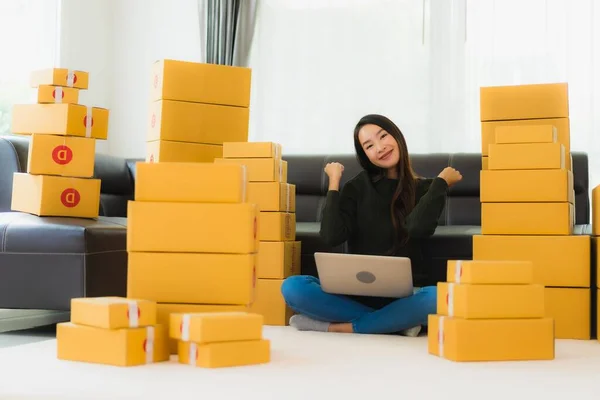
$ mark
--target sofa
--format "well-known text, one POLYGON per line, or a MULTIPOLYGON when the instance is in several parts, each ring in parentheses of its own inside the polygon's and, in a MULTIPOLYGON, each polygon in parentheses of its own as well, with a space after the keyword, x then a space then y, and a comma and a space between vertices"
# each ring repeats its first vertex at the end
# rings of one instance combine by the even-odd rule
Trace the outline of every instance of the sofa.
MULTIPOLYGON (((29 142, 28 137, 14 136, 0 137, 0 308, 70 310, 70 298, 114 295, 125 296, 127 275, 126 230, 127 202, 133 200, 137 159, 125 159, 97 153, 95 163, 95 177, 101 179, 100 217, 96 220, 75 218, 41 217, 11 211, 12 173, 26 171, 29 142)), ((481 153, 462 154, 412 154, 411 159, 415 171, 421 176, 434 177, 446 166, 451 166, 463 173, 463 180, 449 190, 447 203, 439 221, 439 226, 433 236, 425 241, 425 253, 436 281, 446 280, 446 264, 448 259, 472 259, 472 236, 480 233, 479 172, 481 168, 481 153)), ((354 155, 289 155, 283 157, 288 163, 288 182, 296 185, 296 199, 297 239, 302 242, 301 273, 317 276, 314 258, 314 252, 345 252, 345 245, 330 248, 319 237, 319 225, 328 185, 327 177, 323 170, 326 163, 336 161, 345 165, 341 186, 361 170, 354 155)), ((576 221, 575 234, 590 234, 590 210, 587 154, 583 153, 572 153, 576 196, 576 221)))

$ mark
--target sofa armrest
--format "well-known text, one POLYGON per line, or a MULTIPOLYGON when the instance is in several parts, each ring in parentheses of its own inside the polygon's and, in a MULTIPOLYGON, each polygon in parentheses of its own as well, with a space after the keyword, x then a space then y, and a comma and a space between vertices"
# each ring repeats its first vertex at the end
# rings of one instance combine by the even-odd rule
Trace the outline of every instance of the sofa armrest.
POLYGON ((0 136, 0 212, 5 212, 10 211, 11 207, 13 176, 14 172, 22 172, 26 170, 29 144, 29 138, 18 136, 10 135, 8 136, 0 136))

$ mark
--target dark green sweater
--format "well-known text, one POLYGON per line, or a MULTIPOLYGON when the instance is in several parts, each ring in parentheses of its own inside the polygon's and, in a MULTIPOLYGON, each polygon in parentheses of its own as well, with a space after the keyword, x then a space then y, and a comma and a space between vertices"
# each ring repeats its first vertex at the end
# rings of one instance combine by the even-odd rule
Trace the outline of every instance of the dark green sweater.
MULTIPOLYGON (((399 180, 386 178, 373 183, 367 173, 363 171, 346 183, 340 191, 329 191, 321 223, 320 236, 329 246, 336 246, 348 241, 348 251, 353 254, 384 255, 393 247, 395 237, 390 208, 391 201, 399 180)), ((413 284, 418 287, 436 284, 429 279, 428 267, 424 262, 421 247, 421 239, 431 236, 438 225, 438 221, 445 204, 448 186, 445 180, 439 177, 432 179, 420 179, 417 184, 415 209, 406 217, 405 227, 409 237, 408 243, 394 255, 408 257, 412 260, 413 284)), ((370 298, 372 299, 360 298, 373 307, 387 304, 389 300, 370 298)))

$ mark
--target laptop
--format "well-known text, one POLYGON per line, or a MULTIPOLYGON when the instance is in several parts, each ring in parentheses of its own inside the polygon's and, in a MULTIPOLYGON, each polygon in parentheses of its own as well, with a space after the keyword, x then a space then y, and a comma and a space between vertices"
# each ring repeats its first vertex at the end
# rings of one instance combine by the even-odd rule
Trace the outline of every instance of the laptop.
POLYGON ((404 257, 380 256, 348 254, 340 253, 322 253, 318 252, 314 255, 321 286, 324 292, 334 294, 396 298, 407 297, 413 295, 413 282, 410 258, 404 257))

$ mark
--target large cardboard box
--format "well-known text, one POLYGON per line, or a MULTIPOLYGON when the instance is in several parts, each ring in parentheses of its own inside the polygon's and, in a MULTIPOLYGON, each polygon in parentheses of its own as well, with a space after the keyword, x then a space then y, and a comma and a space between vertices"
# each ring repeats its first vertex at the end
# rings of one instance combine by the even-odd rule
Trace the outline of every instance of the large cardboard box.
POLYGON ((568 83, 550 83, 548 84, 536 84, 484 87, 480 87, 480 117, 481 121, 515 120, 526 119, 557 118, 569 117, 568 83))
POLYGON ((272 182, 251 182, 248 186, 248 202, 257 204, 260 211, 286 212, 291 213, 295 213, 296 209, 296 186, 288 183, 272 182))
POLYGON ((557 128, 551 125, 503 125, 495 128, 495 144, 501 144, 534 143, 554 143, 558 141, 557 128))
POLYGON ((115 366, 135 366, 165 361, 169 361, 167 326, 159 325, 138 328, 108 329, 78 325, 67 322, 57 324, 57 358, 61 360, 103 364, 115 366))
POLYGON ((128 206, 127 231, 127 252, 162 252, 213 253, 241 254, 256 253, 258 249, 258 234, 260 225, 256 206, 250 203, 230 204, 208 203, 185 203, 147 202, 129 201, 128 206))
POLYGON ((489 168, 489 161, 487 156, 483 156, 482 159, 482 170, 488 170, 489 168))
POLYGON ((592 215, 592 235, 596 236, 600 236, 600 185, 596 185, 592 190, 592 211, 591 209, 592 215))
POLYGON ((289 324, 289 318, 293 315, 293 311, 287 306, 281 293, 281 286, 284 279, 257 279, 257 288, 256 299, 250 309, 251 312, 263 315, 265 325, 278 326, 285 326, 289 324))
POLYGON ((128 252, 127 297, 151 299, 158 302, 171 303, 210 304, 251 304, 255 297, 257 254, 178 253, 128 252))
POLYGON ((39 85, 37 92, 37 103, 42 104, 64 103, 67 104, 77 104, 79 101, 79 89, 75 88, 64 87, 47 85, 39 85))
POLYGON ((50 68, 48 69, 41 69, 32 72, 30 76, 30 83, 31 87, 38 87, 42 85, 46 85, 77 88, 80 89, 88 89, 89 81, 89 72, 77 70, 72 70, 64 68, 50 68))
POLYGON ((157 322, 157 313, 155 301, 136 298, 129 296, 129 298, 115 297, 105 297, 73 298, 71 301, 71 323, 106 329, 134 328, 148 326, 154 326, 157 322))
POLYGON ((56 175, 60 176, 90 178, 94 175, 95 151, 95 139, 91 138, 32 134, 28 152, 28 156, 27 173, 37 175, 56 175))
POLYGON ((532 261, 502 260, 449 260, 447 263, 447 281, 451 283, 478 284, 494 285, 503 284, 508 284, 512 285, 521 284, 532 284, 534 279, 534 270, 532 261))
POLYGON ((149 141, 162 140, 221 145, 228 141, 248 141, 249 113, 249 108, 188 102, 182 101, 160 100, 151 103, 149 129, 147 139, 149 141))
POLYGON ((199 344, 192 342, 178 341, 178 357, 179 363, 208 368, 215 368, 241 366, 261 364, 270 362, 270 340, 265 339, 255 340, 199 344))
POLYGON ((282 148, 281 144, 271 142, 267 142, 227 141, 224 145, 223 158, 268 158, 272 158, 278 161, 281 160, 282 154, 282 148))
POLYGON ((137 162, 136 169, 135 200, 153 202, 187 202, 210 203, 241 203, 247 201, 247 186, 248 182, 246 168, 239 165, 223 165, 211 163, 151 163, 137 162))
POLYGON ((259 241, 294 241, 296 238, 296 216, 294 213, 272 212, 260 212, 259 235, 259 241))
POLYGON ((211 163, 216 159, 222 156, 222 145, 203 144, 171 141, 159 140, 146 142, 146 162, 152 163, 165 162, 196 163, 211 163))
POLYGON ((262 279, 284 279, 293 275, 297 275, 301 273, 301 241, 272 242, 260 241, 257 262, 257 278, 262 279))
POLYGON ((559 143, 521 143, 517 144, 489 144, 488 167, 489 170, 517 170, 540 169, 567 169, 567 158, 564 146, 559 143))
POLYGON ((218 342, 226 342, 252 340, 258 340, 262 339, 263 322, 264 318, 258 314, 243 312, 217 312, 213 313, 200 313, 196 314, 184 313, 176 313, 171 315, 170 320, 169 337, 177 340, 191 342, 199 344, 218 342))
POLYGON ((591 288, 561 288, 547 287, 545 290, 546 316, 555 319, 555 335, 557 339, 574 339, 589 340, 591 337, 591 288))
POLYGON ((544 203, 481 203, 481 234, 486 235, 572 235, 574 224, 574 205, 568 202, 544 203))
POLYGON ((473 235, 473 260, 531 260, 534 268, 534 283, 542 284, 546 286, 557 286, 590 288, 590 261, 591 241, 588 235, 566 236, 546 236, 526 235, 522 236, 510 235, 473 235))
MULTIPOLYGON (((519 120, 505 121, 481 122, 482 143, 482 156, 488 156, 488 146, 495 143, 496 130, 503 127, 523 126, 524 127, 533 127, 541 125, 544 126, 551 125, 557 129, 557 142, 564 146, 566 155, 570 154, 570 118, 554 118, 552 119, 541 119, 519 120)), ((567 169, 571 169, 569 164, 567 169)))
POLYGON ((437 314, 455 317, 473 319, 508 318, 539 318, 544 317, 544 286, 533 284, 524 285, 496 284, 483 285, 478 284, 454 283, 441 282, 437 283, 437 314))
POLYGON ((548 169, 546 170, 489 170, 480 172, 480 199, 481 203, 528 202, 569 202, 574 204, 575 200, 573 172, 565 169, 548 169))
POLYGON ((453 361, 513 361, 536 360, 553 360, 555 356, 554 321, 550 318, 489 319, 477 320, 466 319, 436 315, 431 314, 428 318, 428 353, 453 361))
POLYGON ((107 139, 109 118, 109 110, 104 108, 92 107, 76 104, 17 104, 13 106, 12 115, 12 132, 16 134, 44 134, 68 136, 90 137, 103 140, 107 139))
POLYGON ((250 101, 251 79, 251 68, 206 63, 200 63, 165 59, 156 61, 152 67, 151 100, 172 100, 244 107, 249 107, 250 101))
POLYGON ((218 158, 213 161, 216 163, 228 163, 233 164, 244 165, 248 166, 249 182, 278 182, 287 183, 287 162, 282 160, 277 160, 273 158, 226 158, 228 159, 218 158))
POLYGON ((92 179, 54 176, 44 175, 34 175, 23 173, 14 173, 13 180, 11 209, 40 216, 55 216, 89 218, 97 218, 99 213, 100 191, 100 179, 92 179))

